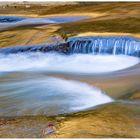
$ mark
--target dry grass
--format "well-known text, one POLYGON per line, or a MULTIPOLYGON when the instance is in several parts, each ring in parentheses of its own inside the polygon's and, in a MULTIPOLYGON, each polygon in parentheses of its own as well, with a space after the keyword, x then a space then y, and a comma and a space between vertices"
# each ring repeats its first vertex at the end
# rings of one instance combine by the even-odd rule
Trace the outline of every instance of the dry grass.
POLYGON ((3 9, 1 7, 0 12, 2 14, 6 14, 6 15, 10 14, 19 15, 29 15, 27 16, 34 15, 39 15, 37 16, 46 15, 62 14, 67 13, 85 13, 85 11, 88 13, 94 13, 98 12, 101 13, 118 14, 122 13, 130 16, 135 14, 135 16, 137 15, 138 17, 140 10, 140 3, 136 2, 113 2, 115 3, 107 2, 79 2, 75 3, 71 3, 59 4, 60 3, 52 4, 54 5, 48 3, 44 4, 39 4, 41 3, 35 4, 30 4, 31 7, 29 8, 25 8, 25 5, 21 3, 19 4, 9 4, 8 7, 7 7, 3 9))

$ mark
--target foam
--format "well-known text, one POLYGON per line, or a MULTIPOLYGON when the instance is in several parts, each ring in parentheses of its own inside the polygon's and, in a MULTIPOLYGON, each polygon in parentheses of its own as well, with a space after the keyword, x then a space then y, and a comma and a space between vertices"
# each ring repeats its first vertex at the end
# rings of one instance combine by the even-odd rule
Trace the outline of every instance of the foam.
POLYGON ((0 55, 0 70, 1 72, 18 71, 44 71, 48 72, 75 73, 83 73, 87 74, 98 73, 103 73, 116 71, 128 68, 135 65, 139 63, 139 58, 130 56, 120 55, 101 55, 83 54, 63 55, 58 54, 46 53, 47 54, 41 53, 29 53, 25 54, 16 54, 4 55, 0 55))

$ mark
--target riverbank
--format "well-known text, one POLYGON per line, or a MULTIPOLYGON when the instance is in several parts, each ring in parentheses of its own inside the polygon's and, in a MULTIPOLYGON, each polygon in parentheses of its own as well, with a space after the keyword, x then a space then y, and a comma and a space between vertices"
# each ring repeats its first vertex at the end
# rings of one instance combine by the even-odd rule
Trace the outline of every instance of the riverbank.
POLYGON ((57 129, 56 134, 53 134, 47 137, 52 138, 105 138, 103 137, 109 138, 113 137, 118 138, 136 138, 140 137, 140 130, 139 125, 140 121, 139 118, 140 112, 139 103, 127 103, 119 101, 117 102, 99 106, 97 107, 93 110, 91 109, 86 111, 82 111, 82 112, 65 115, 61 115, 52 117, 40 116, 24 117, 4 118, 0 118, 1 125, 0 130, 1 130, 0 137, 21 138, 40 138, 45 137, 43 133, 43 131, 47 126, 48 122, 53 122, 55 125, 57 129))
POLYGON ((30 4, 30 8, 25 8, 26 4, 15 4, 17 3, 12 4, 7 7, 1 9, 0 11, 1 15, 20 16, 34 17, 67 16, 90 16, 91 18, 76 22, 70 23, 50 25, 25 26, 19 27, 5 31, 1 31, 0 34, 1 41, 0 42, 0 47, 7 47, 19 45, 31 45, 36 44, 51 43, 58 38, 61 39, 58 41, 63 41, 65 38, 75 36, 84 36, 113 35, 129 35, 135 37, 140 38, 140 32, 139 28, 140 24, 139 11, 140 13, 139 6, 140 4, 136 2, 132 2, 124 3, 126 2, 110 3, 98 3, 81 3, 57 4, 51 5, 47 4, 41 5, 30 4), (39 10, 35 10, 38 8, 39 10))

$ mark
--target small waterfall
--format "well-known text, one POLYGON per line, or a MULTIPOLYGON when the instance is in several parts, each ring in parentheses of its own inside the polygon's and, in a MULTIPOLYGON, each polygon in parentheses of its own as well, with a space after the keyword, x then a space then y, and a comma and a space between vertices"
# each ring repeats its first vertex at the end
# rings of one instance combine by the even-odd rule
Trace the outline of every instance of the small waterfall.
POLYGON ((55 44, 44 44, 28 46, 19 46, 7 48, 0 49, 0 53, 8 54, 12 53, 35 52, 44 52, 42 53, 51 52, 56 52, 66 54, 71 54, 76 53, 87 54, 89 53, 94 55, 99 54, 109 54, 116 55, 121 54, 125 55, 134 56, 140 57, 140 40, 137 39, 132 37, 126 36, 111 36, 105 37, 101 36, 91 37, 87 36, 89 37, 77 37, 68 39, 65 43, 55 44))
POLYGON ((85 53, 102 54, 112 54, 114 55, 121 54, 135 56, 140 56, 140 40, 136 39, 132 37, 126 36, 112 36, 104 37, 99 36, 95 37, 79 37, 71 38, 66 42, 69 42, 70 52, 73 53, 85 53))

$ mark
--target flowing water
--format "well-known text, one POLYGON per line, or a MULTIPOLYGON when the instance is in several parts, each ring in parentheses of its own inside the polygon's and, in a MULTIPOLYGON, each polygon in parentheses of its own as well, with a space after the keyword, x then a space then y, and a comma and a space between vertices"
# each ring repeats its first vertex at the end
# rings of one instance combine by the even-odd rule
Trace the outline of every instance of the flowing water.
POLYGON ((112 36, 106 37, 99 36, 95 37, 79 37, 71 38, 68 40, 70 48, 72 53, 84 53, 101 54, 111 54, 116 55, 121 54, 135 56, 140 56, 140 40, 137 39, 129 36, 112 36))
POLYGON ((40 115, 44 114, 49 115, 54 115, 64 113, 72 112, 81 110, 96 106, 101 104, 108 103, 114 100, 110 97, 103 91, 93 86, 83 82, 79 82, 78 80, 72 80, 61 77, 50 76, 49 73, 61 74, 65 75, 69 74, 73 74, 78 76, 79 74, 84 75, 101 74, 108 73, 120 70, 134 66, 139 63, 139 58, 130 56, 118 55, 119 56, 107 55, 99 55, 83 54, 63 55, 55 53, 35 53, 29 53, 7 54, 9 55, 1 54, 0 57, 0 105, 1 107, 0 112, 0 116, 40 115))
POLYGON ((51 17, 35 18, 24 17, 10 16, 0 16, 0 30, 3 30, 16 27, 20 26, 35 25, 40 25, 53 24, 62 23, 73 22, 89 18, 86 16, 67 16, 51 17))
MULTIPOLYGON (((139 67, 140 45, 140 40, 130 37, 111 37, 77 37, 68 39, 65 43, 46 45, 44 44, 28 46, 14 46, 10 48, 0 49, 0 116, 12 116, 35 115, 55 115, 64 113, 75 112, 111 102, 116 102, 113 98, 100 87, 100 83, 104 82, 104 76, 106 79, 105 84, 109 84, 112 89, 116 84, 118 86, 121 81, 108 83, 108 80, 123 77, 122 81, 128 77, 135 74, 139 80, 138 76, 140 71, 139 67), (79 80, 79 76, 84 76, 84 80, 79 80), (70 78, 66 78, 67 75, 71 75, 70 78), (92 82, 88 83, 90 79, 92 82)), ((56 18, 56 17, 44 19, 44 18, 39 19, 15 18, 5 18, 0 17, 0 24, 10 25, 14 26, 20 23, 32 24, 36 20, 36 24, 53 23, 61 23, 79 20, 83 19, 83 17, 68 17, 70 18, 62 17, 56 18)), ((128 83, 124 83, 121 85, 124 89, 123 85, 128 83)), ((139 84, 139 82, 134 84, 139 84)), ((131 81, 133 81, 132 77, 131 81)))
POLYGON ((104 73, 111 72, 128 68, 139 63, 139 59, 140 58, 136 57, 121 55, 101 55, 83 54, 63 55, 61 55, 57 53, 17 53, 19 54, 0 55, 0 63, 1 69, 0 67, 0 72, 4 72, 21 71, 43 71, 47 72, 64 73, 90 74, 99 73, 104 73))
MULTIPOLYGON (((20 77, 14 73, 13 72, 12 77, 6 76, 4 77, 7 77, 4 81, 0 86, 0 93, 1 91, 0 100, 1 107, 0 114, 2 116, 7 116, 28 115, 44 115, 42 114, 50 115, 54 115, 62 113, 66 113, 81 110, 98 105, 106 103, 113 101, 113 100, 100 90, 85 83, 77 82, 79 81, 68 80, 46 76, 40 75, 39 77, 28 74, 26 73, 27 74, 20 73, 20 77)), ((1 80, 3 77, 2 75, 1 80)))

